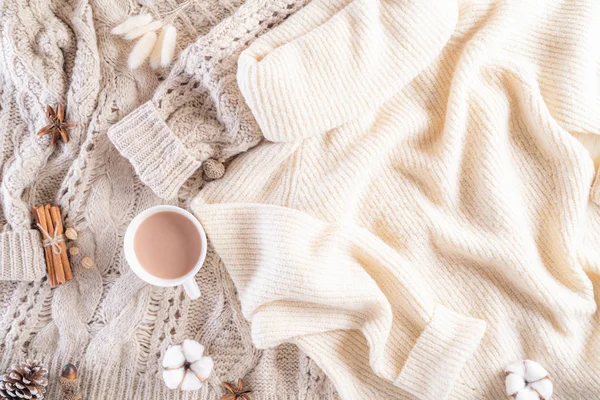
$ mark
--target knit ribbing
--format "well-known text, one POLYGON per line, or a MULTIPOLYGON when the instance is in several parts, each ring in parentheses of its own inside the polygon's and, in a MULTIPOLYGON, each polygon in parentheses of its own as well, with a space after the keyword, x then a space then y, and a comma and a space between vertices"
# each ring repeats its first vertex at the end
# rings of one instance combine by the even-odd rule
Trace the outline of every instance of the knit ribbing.
POLYGON ((485 331, 485 322, 471 318, 467 318, 440 305, 435 311, 433 318, 428 326, 423 332, 417 341, 395 383, 420 399, 431 399, 437 396, 444 398, 449 394, 465 362, 470 358, 477 347, 485 331))
POLYGON ((503 368, 518 359, 532 359, 545 366, 553 379, 556 398, 573 400, 596 398, 600 380, 597 298, 600 268, 600 207, 596 204, 599 180, 594 183, 594 161, 575 137, 598 134, 597 73, 600 48, 591 44, 600 14, 596 2, 547 2, 543 8, 531 2, 459 2, 317 1, 257 42, 241 56, 238 81, 266 137, 271 139, 231 163, 224 180, 207 185, 192 206, 206 227, 240 292, 244 315, 251 320, 254 340, 264 346, 287 341, 298 344, 330 376, 344 399, 498 399, 505 396, 503 368))
POLYGON ((176 197, 178 190, 183 184, 200 166, 201 162, 190 155, 180 140, 174 134, 157 113, 152 102, 148 102, 139 107, 120 122, 117 128, 109 130, 108 135, 122 155, 130 160, 141 180, 155 191, 158 196, 169 199, 176 197))
POLYGON ((307 6, 308 12, 295 15, 290 24, 301 26, 301 30, 291 28, 286 35, 276 30, 269 35, 269 46, 266 41, 246 52, 240 57, 238 74, 240 87, 266 138, 275 141, 291 141, 329 130, 380 104, 411 80, 438 55, 453 31, 457 16, 456 3, 444 1, 433 1, 424 3, 417 1, 405 1, 392 5, 382 6, 375 2, 354 1, 340 11, 332 22, 326 19, 328 9, 318 2, 307 6), (333 37, 340 41, 354 43, 353 53, 329 39, 333 37), (267 111, 277 107, 281 112, 275 116, 267 111), (282 37, 290 42, 281 47, 282 37), (430 29, 420 29, 427 23, 430 29), (329 60, 326 65, 320 62, 325 59, 329 60), (298 36, 289 38, 291 32, 298 36))
MULTIPOLYGON (((338 361, 356 357, 356 347, 346 346, 336 349, 316 339, 334 330, 357 330, 363 333, 370 348, 370 363, 355 365, 365 376, 373 369, 380 375, 395 381, 396 385, 424 400, 440 395, 444 398, 450 391, 462 367, 478 345, 485 330, 484 321, 466 317, 445 308, 431 304, 427 284, 408 268, 405 261, 378 239, 361 229, 350 225, 326 224, 311 217, 286 208, 268 205, 246 204, 206 205, 199 196, 192 206, 239 287, 244 315, 252 321, 252 337, 258 348, 267 348, 289 341, 295 342, 310 354, 316 350, 310 340, 298 338, 311 337, 318 342, 319 351, 338 361), (408 322, 406 327, 391 326, 395 317, 408 322), (386 283, 377 287, 370 276, 377 276, 386 283), (432 382, 429 368, 436 365, 436 380, 432 382), (402 359, 406 361, 401 371, 396 366, 402 359)), ((348 391, 351 398, 361 398, 369 393, 363 388, 348 391)), ((334 380, 339 386, 349 378, 343 376, 334 380)))
POLYGON ((594 177, 590 191, 590 195, 592 199, 595 203, 600 205, 600 173, 597 172, 594 177))
MULTIPOLYGON (((456 377, 477 346, 485 330, 485 323, 438 306, 430 317, 426 286, 407 269, 400 278, 392 269, 404 263, 381 242, 356 227, 328 225, 288 209, 269 206, 234 204, 222 206, 203 205, 199 198, 192 206, 211 237, 217 250, 221 253, 238 286, 244 290, 240 293, 244 314, 253 322, 252 331, 254 341, 259 348, 271 347, 299 336, 313 335, 337 329, 360 329, 371 347, 371 367, 391 379, 396 373, 386 359, 407 360, 396 382, 398 386, 416 395, 421 399, 428 399, 433 394, 448 394, 456 377), (392 312, 416 320, 416 328, 410 327, 406 333, 391 329, 392 312), (366 272, 384 274, 378 267, 389 268, 388 287, 374 288, 366 272), (406 340, 428 318, 432 318, 415 343, 406 340), (427 366, 434 362, 437 366, 437 385, 430 384, 427 366), (382 293, 396 298, 403 306, 392 310, 382 293), (253 280, 259 280, 264 294, 254 299, 253 280), (276 254, 286 254, 285 259, 279 259, 276 254), (265 248, 261 243, 270 243, 265 248), (356 263, 362 268, 353 268, 356 263), (268 231, 261 229, 268 226, 268 231)), ((340 358, 353 357, 355 349, 348 347, 340 358)))
POLYGON ((46 268, 44 256, 44 251, 41 245, 41 240, 39 232, 35 230, 26 230, 28 231, 6 232, 0 233, 0 266, 2 267, 0 271, 0 280, 33 281, 42 279, 46 274, 46 268))
POLYGON ((131 161, 143 182, 149 185, 161 198, 174 198, 185 180, 191 176, 205 160, 212 158, 222 162, 260 143, 262 135, 252 114, 243 100, 235 79, 238 56, 249 41, 257 37, 266 27, 275 25, 286 15, 290 15, 302 6, 306 0, 280 0, 276 2, 265 2, 258 7, 253 4, 242 5, 238 13, 206 35, 201 37, 181 54, 179 62, 157 89, 150 101, 110 128, 108 134, 122 154, 131 161), (158 141, 166 141, 151 153, 148 148, 158 141))
MULTIPOLYGON (((0 238, 0 371, 7 371, 10 365, 28 358, 38 359, 51 371, 46 399, 64 398, 57 380, 62 366, 70 361, 78 366, 83 397, 96 400, 120 398, 136 400, 219 399, 223 393, 222 381, 235 381, 241 377, 258 400, 337 400, 332 383, 315 364, 293 344, 260 351, 252 343, 249 326, 242 316, 235 288, 220 259, 210 247, 198 280, 204 297, 192 303, 179 288, 151 287, 132 274, 123 257, 123 233, 133 216, 150 206, 178 201, 159 198, 140 178, 155 186, 160 194, 177 192, 180 179, 191 174, 189 166, 211 156, 224 160, 257 143, 262 136, 236 85, 235 72, 238 54, 262 34, 302 7, 307 0, 194 0, 172 21, 178 32, 178 49, 185 49, 173 68, 154 71, 145 66, 131 72, 125 62, 133 44, 109 33, 111 29, 132 15, 148 12, 157 17, 169 15, 176 6, 175 1, 140 2, 105 0, 41 0, 0 2, 0 165, 3 234, 0 238), (45 268, 39 234, 32 230, 31 205, 51 203, 61 206, 66 224, 77 229, 79 254, 71 256, 74 280, 53 289, 43 277, 45 268), (200 392, 168 390, 161 377, 161 359, 167 347, 192 337, 202 343, 215 361, 215 371, 200 392), (38 138, 34 133, 46 124, 45 105, 63 103, 70 121, 78 123, 71 131, 71 142, 49 148, 47 138, 38 138), (124 158, 106 134, 122 118, 133 129, 119 133, 119 141, 131 159, 124 158), (82 256, 93 258, 95 266, 87 270, 82 265, 82 256), (127 120, 124 116, 142 106, 127 120), (184 149, 195 161, 186 160, 184 149), (136 122, 148 128, 142 132, 136 122), (154 110, 145 103, 151 99, 154 110)), ((204 183, 200 172, 179 190, 179 205, 184 207, 204 183)))

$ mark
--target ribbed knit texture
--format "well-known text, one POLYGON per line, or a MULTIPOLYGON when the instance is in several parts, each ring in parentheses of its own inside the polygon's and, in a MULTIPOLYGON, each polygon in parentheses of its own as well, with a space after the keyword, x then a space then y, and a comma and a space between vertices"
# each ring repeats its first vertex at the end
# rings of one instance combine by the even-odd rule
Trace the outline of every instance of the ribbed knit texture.
POLYGON ((597 43, 600 9, 596 2, 460 1, 315 0, 279 27, 259 38, 239 58, 238 83, 267 140, 232 162, 224 179, 207 184, 191 205, 237 286, 244 316, 251 321, 253 341, 261 348, 294 342, 322 367, 344 399, 504 399, 504 367, 522 358, 538 361, 551 375, 555 389, 553 398, 564 400, 596 399, 600 385, 600 326, 596 294, 600 288, 600 211, 593 159, 585 146, 572 135, 599 135, 600 120, 597 71, 600 49, 597 43))
POLYGON ((30 281, 41 280, 46 274, 46 267, 44 255, 42 248, 39 244, 42 238, 37 230, 22 230, 24 231, 9 232, 0 233, 0 263, 3 267, 0 271, 0 280, 30 281))
POLYGON ((176 196, 179 189, 192 174, 200 167, 201 163, 190 155, 183 144, 170 130, 164 121, 157 114, 156 108, 151 102, 147 102, 132 112, 112 130, 111 139, 117 144, 119 151, 135 166, 137 175, 144 178, 144 183, 150 186, 158 196, 165 198, 172 198, 176 196))
POLYGON ((64 399, 57 381, 62 366, 70 362, 78 366, 84 400, 219 400, 224 393, 222 382, 243 378, 256 400, 335 400, 339 398, 323 371, 294 345, 287 344, 261 351, 252 345, 249 325, 242 315, 233 283, 211 246, 197 281, 204 296, 191 302, 180 288, 158 288, 145 284, 132 273, 123 257, 123 233, 133 217, 150 206, 168 203, 185 207, 203 184, 202 172, 193 173, 204 155, 226 160, 262 136, 238 89, 235 77, 238 54, 257 38, 305 5, 304 0, 196 0, 173 21, 178 31, 177 60, 172 67, 154 72, 146 65, 132 72, 126 63, 133 44, 109 33, 129 16, 148 11, 158 17, 173 11, 181 1, 91 0, 13 0, 0 3, 0 155, 1 159, 0 268, 0 373, 6 372, 11 364, 30 358, 40 360, 49 370, 48 400, 64 399), (61 206, 66 225, 77 229, 79 254, 70 257, 74 280, 51 290, 46 278, 40 235, 33 227, 31 205, 51 203, 61 206), (214 372, 201 390, 190 392, 167 389, 162 379, 161 359, 167 347, 191 338, 202 343, 215 362, 214 372), (64 103, 68 120, 78 123, 70 132, 71 142, 49 148, 49 139, 36 137, 37 130, 46 125, 45 105, 64 103), (134 120, 143 130, 113 129, 115 125, 124 126, 134 120), (80 262, 85 255, 94 259, 95 267, 87 270, 80 262), (165 202, 158 194, 174 198, 165 202))
POLYGON ((238 19, 247 18, 243 23, 225 24, 218 25, 210 34, 203 36, 182 52, 180 59, 163 82, 158 86, 151 99, 108 130, 108 135, 115 146, 131 163, 140 179, 162 198, 173 199, 177 197, 179 189, 208 158, 223 162, 259 143, 262 135, 250 111, 244 102, 236 83, 237 60, 241 51, 264 30, 268 29, 305 4, 309 0, 278 0, 274 2, 264 2, 260 9, 252 4, 244 6, 238 19))

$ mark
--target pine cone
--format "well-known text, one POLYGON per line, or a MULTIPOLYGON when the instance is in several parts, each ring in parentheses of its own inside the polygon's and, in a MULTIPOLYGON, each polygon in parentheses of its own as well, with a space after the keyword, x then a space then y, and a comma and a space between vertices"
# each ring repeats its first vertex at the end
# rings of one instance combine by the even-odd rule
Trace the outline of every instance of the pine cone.
POLYGON ((9 400, 18 399, 42 400, 48 383, 47 377, 49 371, 37 361, 28 360, 19 364, 12 365, 9 373, 0 377, 0 398, 9 400))

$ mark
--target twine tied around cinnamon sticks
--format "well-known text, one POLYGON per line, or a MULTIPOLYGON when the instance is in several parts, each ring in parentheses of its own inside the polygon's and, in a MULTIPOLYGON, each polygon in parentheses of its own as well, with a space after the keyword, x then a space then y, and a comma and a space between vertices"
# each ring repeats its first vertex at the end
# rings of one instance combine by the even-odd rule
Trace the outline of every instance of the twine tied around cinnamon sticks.
POLYGON ((64 235, 58 233, 58 223, 55 224, 54 229, 54 234, 52 237, 45 229, 40 223, 36 223, 37 226, 43 234, 47 238, 43 240, 43 248, 51 247, 54 254, 61 255, 62 251, 60 243, 64 241, 64 235))
POLYGON ((72 279, 72 272, 70 267, 64 235, 62 217, 60 212, 60 208, 56 206, 47 205, 32 208, 37 225, 42 234, 46 262, 49 281, 52 287, 62 284, 72 279))

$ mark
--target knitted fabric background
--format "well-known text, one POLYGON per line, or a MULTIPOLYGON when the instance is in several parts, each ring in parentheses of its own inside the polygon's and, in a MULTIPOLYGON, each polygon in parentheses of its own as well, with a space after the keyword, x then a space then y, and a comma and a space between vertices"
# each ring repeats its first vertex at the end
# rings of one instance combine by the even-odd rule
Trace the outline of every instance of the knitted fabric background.
POLYGON ((39 358, 50 370, 49 399, 59 398, 57 376, 63 364, 71 362, 79 366, 84 399, 218 399, 222 392, 221 381, 243 378, 254 393, 253 399, 332 399, 338 397, 329 381, 315 364, 290 344, 261 352, 252 346, 247 322, 241 314, 236 291, 221 261, 210 247, 205 265, 197 277, 203 295, 199 301, 189 302, 180 288, 168 289, 149 287, 131 273, 122 255, 122 236, 129 221, 142 210, 155 204, 187 204, 203 183, 200 170, 186 177, 169 202, 159 198, 162 180, 157 184, 145 175, 135 176, 136 154, 124 152, 125 159, 109 139, 106 131, 145 102, 150 101, 169 128, 195 156, 196 167, 209 156, 224 161, 259 142, 261 137, 254 120, 241 99, 235 79, 237 56, 250 42, 304 5, 304 0, 249 0, 242 6, 238 0, 202 0, 195 3, 174 22, 179 32, 177 55, 182 55, 171 71, 152 72, 147 66, 131 72, 125 62, 132 45, 108 32, 127 17, 145 10, 160 16, 178 6, 174 0, 156 1, 38 1, 16 0, 0 4, 0 147, 2 151, 1 191, 3 207, 2 262, 0 266, 0 371, 5 371, 11 363, 30 357, 39 358), (72 258, 74 280, 51 291, 46 278, 38 232, 31 229, 30 206, 53 202, 61 206, 67 224, 78 229, 80 254, 72 258), (161 378, 160 360, 167 346, 178 343, 190 337, 204 344, 215 361, 215 372, 200 392, 186 393, 166 389, 161 378), (34 133, 46 124, 45 105, 65 103, 68 120, 79 123, 70 133, 71 141, 51 149, 46 138, 38 138, 34 133), (82 256, 92 256, 97 267, 85 270, 81 265, 82 256))
MULTIPOLYGON (((261 348, 287 342, 298 344, 326 372, 344 399, 506 399, 506 367, 523 359, 538 362, 554 382, 553 400, 599 399, 600 380, 600 175, 589 153, 600 134, 599 36, 600 2, 578 1, 314 0, 285 22, 256 40, 239 58, 238 84, 266 139, 261 144, 232 161, 224 178, 207 184, 191 205, 237 286, 244 316, 251 320, 253 342, 261 348), (576 137, 586 136, 586 148, 576 137)), ((519 394, 515 399, 548 399, 532 389, 519 394)))

